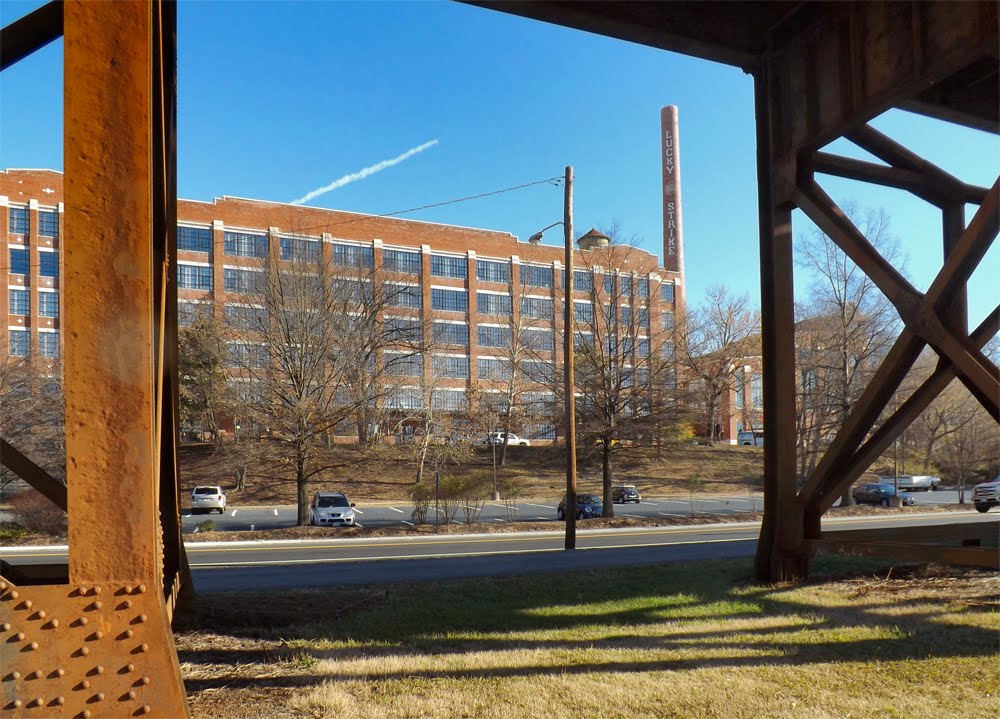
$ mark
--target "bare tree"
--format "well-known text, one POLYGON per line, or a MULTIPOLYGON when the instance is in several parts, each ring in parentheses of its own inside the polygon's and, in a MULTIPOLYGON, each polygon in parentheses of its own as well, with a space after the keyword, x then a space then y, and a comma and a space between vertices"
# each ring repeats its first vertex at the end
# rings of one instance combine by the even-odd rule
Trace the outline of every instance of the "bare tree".
MULTIPOLYGON (((0 436, 39 466, 61 481, 65 481, 65 447, 64 398, 61 385, 61 364, 43 358, 26 358, 5 354, 0 357, 0 436)), ((0 490, 15 482, 18 477, 0 465, 0 490)))
MULTIPOLYGON (((614 455, 624 445, 623 440, 634 442, 649 434, 666 418, 676 413, 677 406, 674 388, 676 373, 672 327, 661 324, 650 326, 650 295, 660 291, 659 286, 651 287, 641 254, 631 244, 614 242, 609 246, 579 253, 576 270, 582 282, 578 289, 589 294, 588 300, 574 300, 574 348, 578 428, 585 445, 595 445, 601 456, 604 516, 614 516, 612 497, 614 455)), ((621 232, 616 225, 606 234, 613 239, 621 232)), ((561 385, 557 384, 555 395, 561 395, 561 385)))
POLYGON ((714 443, 720 436, 718 420, 723 398, 736 388, 748 358, 760 356, 759 338, 760 320, 759 309, 752 305, 748 294, 734 295, 724 285, 713 285, 707 289, 704 301, 693 311, 689 310, 678 324, 676 335, 678 359, 684 371, 688 397, 693 406, 699 407, 705 424, 709 442, 714 443))
POLYGON ((939 438, 940 449, 939 464, 946 477, 957 485, 960 504, 965 504, 965 491, 971 484, 993 478, 1000 464, 1000 439, 995 421, 965 387, 960 385, 956 380, 953 385, 955 391, 950 400, 955 406, 946 423, 946 430, 939 438))
POLYGON ((180 329, 178 342, 180 419, 183 426, 207 427, 215 443, 220 443, 220 418, 230 409, 231 400, 225 367, 226 348, 222 329, 213 317, 204 315, 198 317, 188 326, 180 329))
MULTIPOLYGON (((824 405, 824 410, 812 419, 821 420, 823 424, 805 430, 817 435, 816 441, 826 438, 843 424, 881 360, 898 334, 898 317, 892 304, 869 277, 842 252, 833 240, 819 230, 815 229, 798 237, 795 249, 797 263, 809 272, 813 279, 809 287, 808 325, 802 325, 797 333, 811 349, 799 356, 800 372, 810 385, 814 400, 824 405)), ((862 212, 848 205, 844 210, 874 247, 889 261, 897 260, 899 253, 898 242, 890 234, 888 217, 883 210, 862 212)), ((842 506, 853 502, 849 487, 841 498, 842 506)))
POLYGON ((336 425, 367 416, 370 407, 378 408, 390 386, 375 379, 399 363, 408 362, 413 352, 391 355, 384 351, 397 339, 383 320, 388 309, 393 306, 394 284, 377 283, 370 248, 351 245, 329 257, 317 241, 306 238, 282 238, 282 260, 263 259, 256 268, 244 270, 234 280, 232 290, 243 293, 248 303, 229 306, 234 316, 227 360, 235 372, 234 381, 245 383, 242 393, 251 414, 270 439, 285 448, 279 459, 292 467, 296 481, 299 525, 308 523, 308 483, 310 478, 330 466, 329 438, 336 425))

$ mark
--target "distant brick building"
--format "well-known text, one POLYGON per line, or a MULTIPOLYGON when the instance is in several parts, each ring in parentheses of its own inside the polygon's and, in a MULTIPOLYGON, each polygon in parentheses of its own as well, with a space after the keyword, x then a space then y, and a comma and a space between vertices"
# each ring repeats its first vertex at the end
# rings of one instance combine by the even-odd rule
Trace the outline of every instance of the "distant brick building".
MULTIPOLYGON (((466 392, 488 386, 494 373, 496 336, 509 314, 530 306, 531 328, 548 349, 541 356, 559 373, 562 359, 555 340, 562 328, 563 247, 522 242, 509 233, 223 196, 210 202, 178 200, 178 311, 180 325, 189 324, 200 313, 210 313, 223 324, 234 321, 240 307, 253 306, 246 290, 262 258, 280 262, 304 247, 323 253, 336 265, 340 261, 370 263, 385 281, 409 287, 391 313, 394 322, 417 324, 447 346, 419 368, 417 377, 398 377, 400 402, 434 373, 439 373, 435 384, 442 409, 466 392)), ((61 309, 65 300, 62 258, 78 239, 66 236, 63 225, 63 174, 49 170, 10 170, 0 172, 0 224, 5 236, 7 267, 0 275, 0 313, 8 319, 0 331, 0 348, 12 355, 56 363, 62 352, 61 309)), ((617 280, 602 268, 601 247, 577 253, 575 305, 582 312, 600 293, 607 282, 627 284, 644 314, 645 327, 651 332, 670 327, 678 304, 682 301, 682 273, 664 270, 655 255, 637 249, 629 252, 624 262, 615 262, 617 280)), ((529 437, 553 438, 554 426, 529 427, 529 437)))

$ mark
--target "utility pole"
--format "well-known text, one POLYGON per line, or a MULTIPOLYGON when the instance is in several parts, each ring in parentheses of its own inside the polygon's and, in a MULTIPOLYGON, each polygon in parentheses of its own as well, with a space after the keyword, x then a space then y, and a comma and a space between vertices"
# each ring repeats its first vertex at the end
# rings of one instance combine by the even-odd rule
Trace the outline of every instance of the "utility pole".
POLYGON ((573 171, 572 165, 565 168, 564 193, 564 240, 565 244, 564 321, 564 393, 566 436, 566 522, 565 549, 572 550, 576 548, 576 508, 577 504, 576 467, 575 398, 574 355, 575 320, 574 311, 574 259, 572 217, 572 193, 573 171))

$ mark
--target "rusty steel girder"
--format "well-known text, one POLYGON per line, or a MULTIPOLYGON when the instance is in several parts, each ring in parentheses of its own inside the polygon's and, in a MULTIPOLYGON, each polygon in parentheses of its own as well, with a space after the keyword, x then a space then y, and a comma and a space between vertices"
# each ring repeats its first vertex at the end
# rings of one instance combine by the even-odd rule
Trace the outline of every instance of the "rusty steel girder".
POLYGON ((171 266, 175 256, 175 96, 176 6, 162 0, 110 3, 70 0, 55 4, 63 10, 65 95, 64 122, 65 181, 64 312, 68 535, 68 582, 50 583, 45 574, 18 568, 0 580, 1 711, 10 717, 183 717, 189 714, 170 624, 174 603, 187 578, 179 525, 176 466, 176 311, 171 266))

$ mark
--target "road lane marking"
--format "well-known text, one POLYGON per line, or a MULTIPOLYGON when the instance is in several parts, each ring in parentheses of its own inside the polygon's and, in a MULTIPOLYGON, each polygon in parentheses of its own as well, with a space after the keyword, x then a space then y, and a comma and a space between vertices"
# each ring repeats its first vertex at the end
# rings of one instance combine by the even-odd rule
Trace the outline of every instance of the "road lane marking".
POLYGON ((527 503, 527 502, 523 505, 528 506, 539 507, 549 509, 556 509, 556 506, 527 503))
MULTIPOLYGON (((372 546, 371 540, 334 539, 335 544, 307 544, 298 539, 278 545, 264 546, 269 540, 257 540, 245 542, 218 542, 204 547, 201 542, 185 542, 187 553, 207 553, 215 551, 241 552, 319 550, 372 546)), ((653 531, 618 531, 593 535, 622 537, 679 534, 692 531, 717 533, 742 531, 758 533, 760 526, 758 522, 747 522, 735 526, 727 524, 705 525, 673 525, 669 527, 658 527, 653 531)), ((379 542, 377 546, 390 547, 398 546, 403 547, 422 542, 430 544, 470 544, 494 542, 541 541, 552 538, 552 532, 538 532, 539 536, 528 536, 534 533, 526 532, 514 537, 492 535, 478 539, 441 539, 424 536, 407 537, 408 541, 390 542, 379 542)), ((66 545, 51 545, 37 548, 41 553, 35 554, 32 547, 0 547, 0 556, 66 557, 66 545), (55 548, 62 551, 52 552, 55 548)), ((888 520, 890 524, 915 519, 907 516, 896 517, 881 515, 859 517, 835 518, 830 522, 833 526, 888 520)), ((944 513, 920 514, 921 519, 946 519, 950 516, 944 513)), ((970 517, 968 522, 982 521, 979 516, 960 513, 964 517, 970 517)), ((557 521, 551 518, 538 517, 542 521, 557 521)), ((659 513, 665 516, 689 516, 683 515, 659 513)), ((936 522, 926 526, 942 526, 936 522)), ((956 522, 960 525, 967 522, 956 522)), ((657 546, 652 544, 643 546, 657 546)))
POLYGON ((400 513, 405 514, 405 512, 394 507, 389 506, 388 509, 400 513))
POLYGON ((415 526, 414 523, 410 522, 406 520, 400 520, 405 524, 406 524, 410 526, 415 526))
POLYGON ((489 503, 488 507, 489 506, 492 506, 497 507, 502 509, 506 509, 506 505, 494 503, 489 503))
POLYGON ((654 502, 646 500, 642 502, 645 505, 653 506, 657 506, 657 502, 654 502))
POLYGON ((238 511, 237 509, 233 509, 231 515, 233 517, 235 517, 238 511))
POLYGON ((674 513, 659 512, 658 514, 661 516, 670 517, 686 517, 690 515, 674 513))
MULTIPOLYGON (((391 555, 358 558, 354 557, 338 558, 247 561, 236 563, 195 563, 191 567, 210 569, 219 569, 255 566, 265 566, 303 564, 319 564, 370 561, 375 561, 454 558, 477 556, 512 555, 535 553, 566 552, 565 547, 559 547, 518 550, 502 550, 474 552, 424 554, 403 556, 391 555)), ((614 545, 594 547, 577 547, 577 551, 586 551, 615 550, 633 548, 652 548, 666 546, 674 546, 704 544, 744 542, 756 542, 758 537, 736 537, 705 540, 690 540, 653 544, 614 545)))
POLYGON ((274 516, 277 516, 278 514, 278 510, 276 509, 273 510, 274 516))
POLYGON ((364 528, 364 526, 359 523, 355 522, 355 526, 359 528, 364 528))
POLYGON ((629 514, 622 512, 621 515, 626 517, 639 518, 645 518, 643 515, 629 514))
POLYGON ((498 522, 505 522, 506 520, 499 518, 493 518, 493 521, 498 522))

